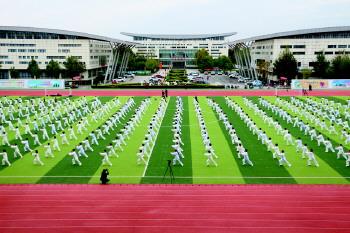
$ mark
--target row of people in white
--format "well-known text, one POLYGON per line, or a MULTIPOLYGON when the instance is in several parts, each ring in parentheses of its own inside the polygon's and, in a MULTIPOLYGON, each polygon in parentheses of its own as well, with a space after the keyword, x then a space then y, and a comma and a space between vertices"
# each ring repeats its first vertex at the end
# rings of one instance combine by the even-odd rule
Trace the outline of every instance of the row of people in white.
POLYGON ((204 144, 205 149, 205 153, 204 154, 207 159, 206 162, 206 166, 208 166, 212 165, 216 167, 218 166, 217 162, 214 160, 218 158, 212 146, 204 119, 202 113, 202 111, 199 105, 198 100, 196 97, 194 100, 194 105, 196 113, 197 118, 200 126, 201 134, 202 139, 204 144))
MULTIPOLYGON (((310 136, 311 141, 316 139, 319 146, 322 144, 325 146, 325 152, 326 152, 330 151, 335 152, 335 150, 338 150, 337 156, 338 160, 341 156, 345 158, 346 158, 346 166, 349 166, 350 161, 350 157, 347 156, 347 153, 344 153, 344 149, 341 143, 338 147, 334 148, 329 138, 325 139, 323 135, 321 134, 317 135, 317 132, 315 128, 307 127, 305 127, 305 124, 300 120, 297 121, 299 122, 296 126, 292 126, 298 129, 306 135, 310 136)), ((277 106, 274 105, 268 101, 263 99, 260 99, 259 103, 266 108, 270 110, 275 114, 281 116, 284 120, 288 119, 289 113, 288 113, 282 109, 277 106)), ((281 105, 286 106, 288 105, 288 103, 284 101, 278 101, 281 105)), ((294 109, 294 111, 297 115, 298 110, 294 109)), ((300 144, 304 144, 299 142, 299 151, 300 149, 300 144)), ((304 156, 307 155, 307 152, 304 152, 304 156)))
MULTIPOLYGON (((108 128, 108 130, 102 133, 101 127, 99 127, 93 131, 90 132, 89 135, 91 139, 91 144, 88 137, 77 145, 72 151, 67 154, 72 157, 72 165, 76 165, 83 166, 79 158, 79 157, 83 156, 87 158, 88 156, 85 151, 94 151, 91 145, 99 145, 98 140, 105 140, 104 134, 108 134, 110 130, 114 129, 116 121, 120 122, 119 118, 123 115, 120 113, 127 114, 125 113, 131 109, 131 104, 133 100, 128 99, 130 100, 120 109, 118 113, 114 114, 105 121, 106 125, 109 120, 112 124, 112 126, 108 128)), ((99 105, 98 102, 95 103, 93 108, 94 110, 92 118, 95 119, 100 120, 117 106, 121 103, 117 98, 111 102, 109 102, 104 105, 99 105), (105 105, 109 105, 108 107, 104 107, 105 105)), ((70 137, 77 139, 73 128, 71 128, 70 137)))
POLYGON ((183 116, 182 118, 183 112, 183 102, 181 97, 177 97, 176 100, 176 110, 175 114, 173 118, 172 127, 171 131, 173 132, 173 142, 171 155, 173 156, 173 165, 180 164, 181 166, 185 166, 184 165, 182 161, 181 158, 184 159, 183 150, 181 146, 183 143, 181 138, 182 134, 182 128, 181 130, 183 116))
MULTIPOLYGON (((338 135, 338 131, 332 121, 329 125, 326 121, 330 120, 323 116, 328 114, 327 113, 323 114, 319 112, 319 109, 323 109, 319 105, 319 104, 315 107, 314 105, 310 105, 296 98, 292 97, 291 103, 288 102, 281 99, 276 99, 276 104, 279 106, 285 106, 289 109, 293 111, 293 115, 294 114, 305 117, 308 121, 316 127, 320 127, 322 131, 326 131, 330 134, 338 135)), ((343 120, 341 117, 335 122, 341 129, 341 139, 346 141, 344 143, 345 145, 350 143, 350 132, 349 134, 350 129, 347 120, 343 120)), ((311 129, 310 128, 309 124, 303 124, 301 120, 296 120, 296 124, 300 124, 300 128, 305 126, 305 130, 311 129)), ((314 137, 316 137, 315 133, 313 131, 314 137)))
POLYGON ((160 129, 162 120, 164 116, 166 109, 167 104, 166 99, 162 98, 159 106, 155 114, 153 115, 151 120, 148 126, 148 130, 144 140, 143 140, 142 144, 139 148, 137 155, 136 153, 137 160, 137 164, 139 165, 143 163, 143 164, 147 165, 147 164, 152 152, 152 148, 154 147, 156 140, 156 138, 160 129))
MULTIPOLYGON (((270 127, 274 128, 277 132, 277 135, 282 135, 283 138, 287 145, 295 145, 291 133, 285 128, 283 130, 281 125, 271 117, 267 116, 266 112, 259 108, 257 104, 255 104, 251 101, 245 98, 244 103, 250 108, 254 110, 255 114, 262 118, 264 122, 270 127)), ((261 128, 258 132, 258 134, 262 134, 257 138, 261 138, 262 142, 267 145, 269 151, 273 151, 273 158, 280 158, 281 153, 284 154, 284 150, 280 151, 277 144, 273 145, 271 138, 267 138, 265 132, 261 133, 261 128)), ((308 158, 307 163, 308 167, 312 164, 317 167, 319 166, 318 162, 316 159, 312 149, 309 150, 306 144, 304 145, 303 150, 302 158, 305 158, 305 156, 308 158)), ((298 147, 302 141, 296 140, 296 151, 303 149, 298 147)), ((285 163, 289 166, 290 164, 287 159, 279 160, 281 166, 281 161, 285 163)))
MULTIPOLYGON (((310 135, 311 139, 312 140, 316 139, 318 143, 318 145, 321 145, 321 143, 325 145, 325 152, 326 152, 330 151, 335 152, 335 150, 338 150, 337 157, 338 159, 341 156, 345 158, 344 153, 344 149, 342 144, 338 144, 340 145, 334 149, 333 146, 329 138, 326 140, 322 134, 317 135, 317 132, 315 128, 311 128, 307 125, 305 126, 302 121, 299 122, 300 126, 301 124, 300 130, 305 132, 305 135, 310 135)), ((341 139, 345 138, 345 144, 348 144, 350 141, 350 136, 344 128, 341 135, 341 139)), ((311 114, 302 110, 297 109, 294 111, 298 114, 302 114, 308 116, 311 118, 311 122, 313 122, 313 116, 310 117, 311 114)), ((280 104, 287 105, 287 107, 289 103, 287 103, 284 101, 278 101, 282 103, 280 104)))

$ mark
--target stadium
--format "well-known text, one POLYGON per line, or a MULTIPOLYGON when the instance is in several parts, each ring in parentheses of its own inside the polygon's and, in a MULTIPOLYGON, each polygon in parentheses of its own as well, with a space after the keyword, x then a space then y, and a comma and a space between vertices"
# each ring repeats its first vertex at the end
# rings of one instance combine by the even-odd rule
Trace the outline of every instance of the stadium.
MULTIPOLYGON (((0 121, 2 165, 0 169, 0 222, 1 232, 100 232, 172 232, 181 230, 187 232, 313 232, 349 232, 349 218, 350 146, 350 100, 348 87, 331 85, 308 91, 302 89, 270 88, 249 90, 245 89, 172 89, 168 86, 156 89, 149 88, 131 89, 88 89, 64 90, 64 81, 45 79, 29 79, 24 64, 21 60, 37 56, 41 66, 47 63, 55 56, 66 53, 86 63, 85 78, 93 77, 104 70, 107 83, 125 73, 131 49, 140 45, 140 38, 152 39, 150 35, 124 33, 135 37, 133 42, 82 33, 48 29, 13 27, 0 27, 0 54, 2 75, 0 105, 1 110, 0 121), (22 79, 10 79, 10 68, 18 64, 22 79), (99 63, 101 56, 107 57, 108 64, 99 63), (108 176, 104 176, 105 169, 108 169, 108 176)), ((283 33, 274 36, 260 37, 226 44, 235 49, 250 45, 252 40, 261 43, 288 35, 283 33)), ((245 65, 254 63, 254 56, 240 53, 247 61, 238 65, 240 74, 254 77, 253 67, 245 65)), ((188 37, 183 40, 216 38, 221 41, 231 33, 222 35, 205 35, 188 37)), ((178 36, 165 35, 163 40, 181 40, 178 36)), ((322 32, 309 31, 297 34, 302 35, 322 32)), ((328 42, 332 44, 344 44, 349 42, 328 42)), ((188 63, 177 64, 182 69, 188 63)), ((156 41, 161 35, 153 35, 156 41)))

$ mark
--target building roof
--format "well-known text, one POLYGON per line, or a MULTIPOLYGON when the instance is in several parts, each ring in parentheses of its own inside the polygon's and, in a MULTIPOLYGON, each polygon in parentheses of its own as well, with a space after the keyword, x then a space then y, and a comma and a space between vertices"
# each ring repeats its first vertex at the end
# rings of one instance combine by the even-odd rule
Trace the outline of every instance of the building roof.
POLYGON ((65 30, 53 29, 41 28, 29 27, 9 26, 0 26, 0 31, 7 31, 24 32, 28 32, 45 33, 63 35, 73 36, 80 37, 85 39, 89 39, 101 41, 123 44, 132 46, 137 45, 137 43, 125 41, 107 37, 90 34, 81 32, 69 31, 65 30))
POLYGON ((269 40, 272 39, 289 37, 294 36, 312 34, 324 33, 337 32, 344 32, 349 31, 350 33, 350 26, 340 26, 336 27, 328 27, 320 28, 306 29, 290 31, 277 33, 270 34, 242 39, 226 43, 232 45, 240 43, 248 42, 253 41, 269 40))
POLYGON ((152 39, 159 39, 178 40, 182 40, 201 39, 207 39, 217 37, 228 37, 237 34, 236 32, 225 33, 213 34, 182 34, 184 35, 178 34, 143 34, 133 33, 121 32, 122 36, 123 35, 134 37, 140 37, 152 39))

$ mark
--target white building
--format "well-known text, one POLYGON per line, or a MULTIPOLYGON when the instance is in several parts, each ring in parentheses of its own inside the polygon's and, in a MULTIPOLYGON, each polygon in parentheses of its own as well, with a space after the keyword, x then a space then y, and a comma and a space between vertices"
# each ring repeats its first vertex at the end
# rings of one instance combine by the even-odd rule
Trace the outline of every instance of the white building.
POLYGON ((297 61, 299 70, 306 68, 307 69, 312 69, 317 57, 318 53, 324 53, 327 60, 331 61, 336 56, 340 54, 350 54, 350 26, 346 26, 342 27, 331 27, 292 31, 272 34, 254 37, 235 41, 228 44, 235 50, 236 58, 238 64, 240 68, 240 72, 250 77, 256 78, 257 68, 257 64, 261 61, 269 62, 270 65, 269 70, 271 74, 273 70, 273 63, 285 49, 289 49, 293 54, 297 61))
MULTIPOLYGON (((52 60, 57 61, 62 67, 67 57, 71 56, 76 58, 81 62, 86 64, 86 71, 83 75, 85 79, 97 77, 98 71, 105 72, 107 68, 107 64, 112 53, 112 48, 122 45, 134 45, 134 43, 127 42, 115 39, 84 33, 60 30, 36 28, 22 27, 0 26, 0 78, 10 78, 10 69, 13 67, 19 71, 20 78, 31 78, 30 74, 26 71, 29 62, 33 59, 37 61, 40 69, 45 70, 48 63, 52 60)), ((45 76, 44 71, 42 76, 45 76)))
POLYGON ((124 32, 120 34, 133 37, 133 41, 141 44, 133 48, 136 54, 151 58, 159 59, 165 69, 171 67, 169 66, 180 68, 196 68, 195 59, 195 53, 200 49, 206 49, 213 58, 217 58, 222 55, 228 55, 228 45, 227 47, 228 37, 235 35, 236 33, 209 34, 195 35, 164 35, 142 34, 128 33, 124 32))

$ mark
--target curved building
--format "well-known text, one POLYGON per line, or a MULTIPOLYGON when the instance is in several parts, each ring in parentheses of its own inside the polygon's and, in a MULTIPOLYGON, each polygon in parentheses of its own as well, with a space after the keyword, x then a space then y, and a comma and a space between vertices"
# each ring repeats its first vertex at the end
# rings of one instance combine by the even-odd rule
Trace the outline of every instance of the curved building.
POLYGON ((342 54, 350 54, 350 26, 343 26, 341 27, 330 27, 299 30, 277 33, 237 40, 229 43, 228 44, 235 52, 236 59, 242 75, 249 77, 256 78, 258 71, 258 65, 260 62, 264 62, 268 63, 270 76, 272 79, 273 63, 285 49, 289 49, 293 54, 297 61, 299 70, 306 69, 313 69, 313 65, 318 54, 324 53, 327 60, 331 60, 336 56, 342 54))
POLYGON ((134 49, 137 54, 148 57, 159 59, 164 68, 174 67, 179 68, 195 68, 195 53, 200 49, 206 49, 215 59, 221 55, 228 55, 228 47, 226 43, 228 42, 227 38, 236 34, 236 33, 207 34, 179 35, 142 34, 122 32, 121 34, 132 37, 134 42, 140 43, 134 49))
MULTIPOLYGON (((57 61, 62 66, 67 57, 71 56, 77 58, 80 62, 85 63, 87 71, 83 74, 84 79, 96 77, 99 71, 105 72, 108 66, 113 60, 114 56, 111 56, 115 50, 121 46, 125 46, 134 47, 135 43, 120 40, 86 33, 52 29, 26 27, 4 26, 0 26, 0 78, 10 78, 10 69, 14 68, 19 71, 19 78, 30 78, 31 76, 26 70, 31 59, 35 59, 38 63, 40 69, 45 70, 48 63, 52 60, 57 61)), ((41 75, 45 78, 45 72, 41 75)))

